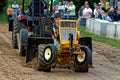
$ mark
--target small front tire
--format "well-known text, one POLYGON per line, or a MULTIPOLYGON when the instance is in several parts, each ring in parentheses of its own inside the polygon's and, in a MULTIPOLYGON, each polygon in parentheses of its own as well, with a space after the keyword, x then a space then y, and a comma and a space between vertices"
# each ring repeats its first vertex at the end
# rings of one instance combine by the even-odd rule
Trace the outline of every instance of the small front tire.
POLYGON ((77 72, 88 72, 89 66, 88 68, 90 61, 90 59, 91 55, 90 57, 91 51, 87 46, 83 46, 81 47, 82 53, 81 55, 76 54, 75 56, 74 63, 74 71, 77 72))

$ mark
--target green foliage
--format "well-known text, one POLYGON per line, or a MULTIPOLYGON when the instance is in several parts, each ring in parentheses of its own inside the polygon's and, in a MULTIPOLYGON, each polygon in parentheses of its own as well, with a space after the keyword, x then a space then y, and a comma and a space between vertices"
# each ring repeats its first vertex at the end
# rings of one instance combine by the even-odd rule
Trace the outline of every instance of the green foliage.
MULTIPOLYGON (((0 4, 2 4, 3 6, 3 3, 5 7, 1 7, 3 8, 0 7, 0 8, 1 9, 4 11, 1 13, 0 14, 0 22, 3 23, 7 23, 7 16, 6 12, 8 5, 12 5, 14 1, 15 0, 0 0, 0 4), (5 5, 6 4, 6 6, 5 5)), ((22 0, 16 0, 17 4, 22 5, 22 0)), ((27 9, 27 6, 30 0, 25 0, 25 6, 27 9)), ((0 9, 0 12, 1 12, 1 10, 0 9)))
POLYGON ((86 32, 86 28, 84 27, 79 27, 79 31, 80 29, 81 36, 86 36, 84 37, 88 36, 92 37, 93 40, 97 41, 102 42, 115 47, 120 48, 120 40, 113 39, 104 37, 105 36, 96 35, 92 33, 86 32))
POLYGON ((7 0, 0 0, 0 14, 2 12, 7 3, 7 0))

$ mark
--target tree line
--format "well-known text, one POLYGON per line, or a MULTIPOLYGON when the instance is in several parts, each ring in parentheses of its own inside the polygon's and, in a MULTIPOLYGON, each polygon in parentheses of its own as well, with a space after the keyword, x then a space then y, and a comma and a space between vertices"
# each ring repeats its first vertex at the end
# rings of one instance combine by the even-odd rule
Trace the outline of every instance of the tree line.
POLYGON ((7 4, 7 0, 0 0, 0 14, 2 12, 4 8, 7 4))

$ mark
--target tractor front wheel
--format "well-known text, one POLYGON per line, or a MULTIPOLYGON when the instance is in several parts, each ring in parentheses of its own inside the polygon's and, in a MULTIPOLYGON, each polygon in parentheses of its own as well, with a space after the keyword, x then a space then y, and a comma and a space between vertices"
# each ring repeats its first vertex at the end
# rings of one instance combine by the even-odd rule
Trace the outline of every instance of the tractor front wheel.
POLYGON ((37 58, 38 70, 45 71, 46 72, 50 72, 51 70, 51 64, 55 62, 57 58, 57 51, 56 47, 52 44, 48 44, 47 46, 40 44, 38 47, 38 54, 37 58))
POLYGON ((74 71, 77 72, 88 72, 89 67, 88 69, 88 67, 90 62, 90 59, 91 55, 90 57, 91 51, 87 46, 83 46, 82 48, 81 46, 82 54, 78 54, 80 55, 76 54, 75 56, 74 63, 74 71))

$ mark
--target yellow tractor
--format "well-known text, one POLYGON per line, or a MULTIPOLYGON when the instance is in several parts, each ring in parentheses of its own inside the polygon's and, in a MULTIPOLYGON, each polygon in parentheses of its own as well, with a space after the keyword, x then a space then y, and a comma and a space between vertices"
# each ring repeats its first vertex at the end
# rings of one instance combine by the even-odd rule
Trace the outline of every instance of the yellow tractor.
POLYGON ((91 37, 80 37, 80 31, 78 29, 78 21, 76 20, 60 20, 58 24, 58 30, 56 31, 54 27, 53 30, 53 34, 54 38, 53 39, 53 43, 46 45, 44 45, 46 47, 42 47, 44 46, 42 45, 39 45, 38 50, 38 55, 37 59, 38 69, 44 71, 49 72, 51 71, 51 67, 52 65, 57 63, 61 65, 68 64, 69 66, 70 62, 73 62, 74 70, 76 72, 88 72, 89 68, 89 65, 92 65, 92 46, 91 37))
MULTIPOLYGON (((78 29, 78 21, 76 20, 62 20, 58 21, 58 28, 57 32, 56 29, 51 27, 50 26, 53 20, 52 16, 51 18, 52 10, 52 4, 53 0, 51 0, 51 6, 50 13, 46 10, 47 9, 43 10, 43 5, 46 3, 47 6, 46 0, 31 0, 30 4, 29 5, 29 9, 27 13, 23 15, 24 14, 19 15, 18 20, 16 19, 14 22, 14 24, 12 34, 12 40, 13 48, 19 48, 20 55, 26 57, 26 63, 30 62, 34 57, 37 57, 37 68, 42 71, 49 72, 51 71, 51 66, 56 63, 60 64, 61 65, 67 64, 69 65, 71 61, 73 61, 74 67, 74 71, 77 72, 88 72, 89 67, 87 66, 92 65, 92 49, 91 38, 89 37, 80 37, 80 33, 78 29), (44 11, 47 11, 45 14, 44 11), (25 22, 25 24, 21 23, 24 22, 25 22), (51 35, 52 32, 52 37, 51 35), (55 38, 52 38, 53 37, 55 38)), ((23 13, 24 11, 24 6, 23 8, 23 13)), ((24 0, 23 1, 23 6, 24 4, 24 0)))

